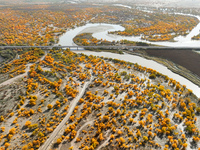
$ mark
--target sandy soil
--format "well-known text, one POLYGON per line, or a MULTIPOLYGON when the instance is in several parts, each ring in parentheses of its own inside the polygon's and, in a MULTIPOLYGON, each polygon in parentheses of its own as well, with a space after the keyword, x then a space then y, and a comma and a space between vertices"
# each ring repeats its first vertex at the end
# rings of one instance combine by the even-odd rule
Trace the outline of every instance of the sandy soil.
MULTIPOLYGON (((15 81, 16 81, 21 78, 27 75, 29 70, 30 70, 30 66, 33 64, 27 64, 26 66, 25 73, 19 75, 12 78, 1 83, 0 86, 4 86, 8 84, 13 83, 15 81)), ((45 51, 45 55, 40 58, 40 60, 43 60, 47 54, 47 51, 45 51)), ((47 70, 49 71, 49 68, 44 69, 47 70)), ((37 60, 36 64, 38 62, 37 60)))
POLYGON ((43 150, 48 149, 49 146, 51 146, 51 143, 55 138, 61 129, 62 129, 65 124, 69 119, 69 118, 74 110, 75 107, 80 99, 83 95, 86 89, 91 82, 92 82, 93 78, 92 76, 90 80, 90 81, 84 84, 84 85, 78 96, 74 99, 72 105, 71 103, 70 109, 68 113, 62 121, 53 132, 51 135, 43 145, 43 146, 39 148, 39 150, 43 150))
POLYGON ((107 25, 100 26, 102 25, 97 25, 99 26, 85 28, 85 29, 80 32, 79 34, 84 33, 96 33, 109 30, 109 29, 113 29, 113 27, 108 25, 106 26, 107 25))
POLYGON ((27 71, 25 73, 21 74, 10 79, 5 81, 4 82, 0 84, 0 86, 4 86, 8 84, 12 83, 23 77, 27 75, 30 68, 31 64, 28 64, 26 67, 25 71, 27 71))
MULTIPOLYGON (((97 95, 102 96, 106 96, 100 101, 106 103, 109 101, 114 101, 119 104, 122 103, 124 98, 128 91, 120 93, 119 95, 115 95, 113 91, 113 85, 107 87, 99 86, 96 85, 91 81, 95 78, 94 75, 90 78, 90 81, 87 80, 83 86, 79 88, 79 94, 72 100, 74 101, 69 104, 69 108, 66 116, 59 124, 51 134, 43 145, 40 149, 42 150, 45 149, 49 149, 55 142, 58 138, 62 136, 66 126, 70 126, 68 125, 72 123, 74 122, 68 122, 69 118, 72 114, 74 109, 77 105, 80 98, 83 97, 86 90, 90 91, 95 94, 95 91, 99 91, 97 95), (106 88, 110 94, 106 95, 103 94, 105 89, 106 88), (112 93, 113 93, 115 97, 110 97, 111 92, 112 93), (87 86, 91 83, 94 87, 87 86), (69 123, 69 124, 66 124, 66 122, 69 123)), ((77 143, 76 144, 75 139, 80 136, 84 138, 87 136, 80 131, 84 130, 89 131, 90 129, 89 125, 92 126, 94 125, 94 120, 98 112, 93 111, 95 112, 87 116, 87 118, 84 118, 77 127, 77 132, 76 136, 70 143, 67 141, 63 140, 63 142, 58 149, 63 150, 68 148, 73 145, 74 149, 78 149, 81 143, 77 143)), ((139 77, 141 79, 145 79, 144 83, 144 85, 140 84, 141 85, 137 85, 141 88, 141 91, 143 91, 148 81, 146 79, 148 79, 149 75, 148 73, 142 73, 138 71, 128 70, 121 66, 122 67, 115 65, 116 69, 120 69, 118 71, 114 71, 114 73, 118 72, 119 73, 125 71, 126 71, 128 75, 130 73, 134 73, 134 75, 139 77)), ((100 149, 106 147, 109 142, 111 132, 110 128, 109 130, 103 131, 104 140, 100 142, 100 145, 96 148, 100 149)), ((158 85, 158 83, 162 83, 162 85, 167 87, 167 85, 162 78, 156 78, 156 80, 152 80, 151 79, 150 84, 158 85)), ((139 124, 138 121, 135 125, 130 124, 126 124, 130 129, 136 128, 139 124)), ((106 113, 108 108, 106 107, 102 107, 101 111, 102 115, 100 116, 104 116, 106 113)), ((163 139, 158 138, 158 143, 164 147, 165 142, 167 142, 163 139)), ((10 118, 5 126, 9 126, 13 121, 15 118, 14 116, 10 118)), ((132 81, 124 79, 124 76, 122 76, 122 80, 124 84, 128 84, 132 81)), ((184 127, 182 122, 182 124, 178 124, 178 128, 177 129, 178 131, 183 130, 184 127)), ((77 118, 80 114, 81 110, 83 104, 79 104, 79 109, 77 113, 77 118)), ((39 93, 39 89, 36 93, 35 95, 39 98, 37 99, 43 99, 44 96, 40 96, 39 93)), ((169 117, 171 121, 173 116, 174 112, 176 111, 170 111, 170 115, 169 117)), ((18 121, 24 125, 25 123, 25 118, 23 121, 22 118, 18 121)), ((51 99, 54 103, 56 99, 55 97, 54 97, 50 97, 47 99, 51 99)), ((139 120, 139 114, 137 114, 134 118, 134 120, 139 120)), ((190 145, 191 138, 188 138, 188 148, 190 145)), ((121 125, 120 130, 124 130, 125 128, 126 127, 122 126, 121 125)), ((82 68, 84 68, 86 64, 81 64, 82 68)), ((141 130, 142 134, 145 134, 145 130, 141 130)), ((166 109, 166 107, 165 107, 162 109, 163 113, 166 109)), ((11 128, 9 127, 10 128, 6 128, 6 133, 11 128)), ((172 103, 168 103, 168 106, 171 107, 172 103)), ((114 66, 114 62, 110 62, 111 65, 114 66)), ((137 99, 136 96, 133 96, 132 99, 137 99)), ((44 70, 48 70, 48 68, 44 67, 43 68, 44 70)), ((66 84, 66 81, 64 81, 62 86, 66 84)), ((171 91, 174 88, 169 87, 168 87, 171 91)), ((124 134, 122 138, 126 138, 124 134)), ((161 102, 159 102, 158 105, 161 105, 161 102)), ((73 76, 74 80, 77 78, 73 76)), ((130 111, 135 111, 132 109, 130 109, 130 111)), ((34 116, 38 118, 41 116, 34 116)), ((136 131, 135 129, 134 129, 134 135, 136 131)), ((172 121, 172 124, 176 123, 172 121)), ((107 81, 105 79, 103 82, 107 81)), ((98 76, 95 77, 98 79, 98 76)), ((47 109, 45 106, 44 109, 47 109)), ((44 114, 44 110, 42 111, 44 114)), ((41 59, 44 59, 44 55, 43 58, 41 59)))

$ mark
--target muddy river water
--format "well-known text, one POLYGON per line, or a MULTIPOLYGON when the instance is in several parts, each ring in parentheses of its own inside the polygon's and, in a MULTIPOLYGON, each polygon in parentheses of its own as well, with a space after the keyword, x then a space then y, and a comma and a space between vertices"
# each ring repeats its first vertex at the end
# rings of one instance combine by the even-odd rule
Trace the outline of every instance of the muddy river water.
MULTIPOLYGON (((128 36, 130 37, 110 34, 107 33, 110 31, 123 31, 124 27, 114 24, 97 23, 93 24, 89 23, 86 25, 69 30, 60 37, 58 45, 65 46, 74 46, 73 38, 77 35, 81 33, 92 33, 93 37, 97 38, 98 39, 105 39, 109 41, 118 41, 124 39, 132 41, 146 42, 148 43, 157 44, 165 46, 182 47, 200 47, 200 41, 191 40, 191 37, 195 35, 199 34, 200 28, 200 23, 186 36, 179 36, 175 38, 175 42, 148 42, 144 40, 142 40, 140 36, 128 36)), ((135 63, 137 63, 140 65, 157 70, 159 72, 168 76, 169 77, 174 79, 181 83, 182 85, 186 85, 189 89, 193 90, 194 94, 200 97, 200 87, 199 87, 190 81, 183 77, 179 75, 174 73, 166 67, 154 61, 150 60, 137 56, 127 54, 121 55, 110 53, 102 52, 100 53, 96 52, 83 52, 89 55, 91 54, 94 55, 108 57, 115 58, 135 63)), ((196 17, 200 20, 200 17, 188 14, 185 14, 196 17)))

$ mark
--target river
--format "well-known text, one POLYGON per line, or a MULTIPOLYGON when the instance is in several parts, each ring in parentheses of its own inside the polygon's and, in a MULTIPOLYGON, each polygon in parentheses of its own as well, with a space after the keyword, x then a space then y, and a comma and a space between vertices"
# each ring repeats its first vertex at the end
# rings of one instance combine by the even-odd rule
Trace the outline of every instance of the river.
POLYGON ((72 46, 77 45, 73 42, 73 38, 77 35, 83 33, 92 33, 94 37, 98 36, 97 39, 105 39, 111 41, 115 40, 119 40, 122 38, 117 38, 117 36, 113 35, 109 35, 112 37, 110 38, 107 38, 108 34, 108 31, 114 31, 118 30, 123 31, 125 28, 119 25, 110 24, 100 23, 90 24, 92 23, 87 23, 86 25, 72 29, 63 34, 59 39, 59 41, 58 45, 65 46, 72 46))
MULTIPOLYGON (((123 36, 112 34, 108 34, 109 31, 123 31, 126 29, 120 25, 112 24, 101 23, 97 23, 93 24, 89 23, 86 25, 72 29, 63 34, 59 39, 59 41, 58 45, 65 46, 74 46, 73 38, 77 35, 81 33, 92 33, 92 36, 95 38, 100 39, 104 39, 110 41, 114 41, 127 40, 132 41, 143 42, 160 45, 164 46, 177 47, 200 47, 200 41, 196 40, 193 40, 190 38, 198 34, 200 30, 200 23, 186 36, 179 36, 173 39, 177 42, 163 41, 165 42, 151 42, 144 40, 141 39, 141 36, 123 36)), ((200 17, 198 17, 199 18, 200 20, 200 17)))
MULTIPOLYGON (((185 36, 179 36, 175 38, 174 37, 175 42, 166 41, 156 42, 151 42, 144 40, 141 39, 141 36, 123 36, 111 34, 108 34, 109 31, 123 31, 126 29, 120 25, 113 24, 97 23, 93 24, 89 23, 83 26, 72 29, 68 31, 59 38, 59 42, 58 44, 62 46, 70 46, 75 45, 73 41, 73 38, 77 35, 81 33, 93 33, 93 37, 97 38, 98 39, 104 39, 110 41, 130 40, 131 41, 143 42, 160 45, 164 46, 179 47, 200 47, 200 41, 196 40, 193 40, 190 38, 200 33, 200 23, 199 21, 199 24, 191 30, 189 34, 185 36)), ((175 13, 181 15, 185 15, 195 17, 200 21, 200 20, 200 16, 189 14, 175 13)), ((120 6, 130 8, 128 9, 132 8, 129 6, 118 4, 116 4, 116 6, 120 6)), ((146 12, 148 11, 147 10, 143 10, 146 12)), ((147 12, 151 13, 151 11, 149 11, 147 12)))
MULTIPOLYGON (((72 46, 77 45, 73 42, 73 38, 77 35, 83 33, 92 33, 93 37, 97 38, 98 39, 105 39, 109 41, 118 41, 124 39, 133 41, 148 42, 144 40, 141 40, 139 36, 132 36, 128 37, 110 34, 107 33, 110 31, 123 31, 125 28, 119 25, 113 24, 97 23, 93 24, 89 23, 85 25, 68 31, 60 37, 58 45, 65 46, 72 46)), ((188 86, 186 87, 192 90, 193 90, 194 94, 200 97, 200 88, 196 85, 190 81, 177 74, 174 73, 168 69, 164 66, 158 63, 151 60, 148 60, 144 58, 132 55, 124 54, 126 55, 120 55, 109 53, 100 53, 91 52, 86 54, 91 54, 95 55, 100 56, 115 58, 136 63, 143 66, 154 69, 161 73, 166 75, 176 80, 182 84, 188 86)), ((200 41, 197 41, 191 40, 191 37, 198 34, 200 29, 200 23, 186 36, 180 36, 175 38, 176 42, 149 42, 147 43, 157 44, 165 46, 183 47, 199 47, 200 45, 200 41)), ((195 16, 199 19, 200 19, 200 16, 195 16)))
POLYGON ((99 52, 81 51, 74 51, 77 53, 83 53, 87 55, 101 56, 109 58, 118 59, 134 63, 138 63, 139 65, 144 66, 148 68, 151 68, 163 74, 168 76, 169 77, 174 79, 179 82, 181 83, 179 84, 185 85, 188 87, 186 88, 193 90, 193 92, 196 96, 200 98, 200 87, 199 87, 190 81, 183 77, 175 73, 174 73, 165 66, 156 62, 155 61, 146 59, 142 57, 133 55, 127 54, 126 53, 122 55, 113 53, 105 52, 99 52))

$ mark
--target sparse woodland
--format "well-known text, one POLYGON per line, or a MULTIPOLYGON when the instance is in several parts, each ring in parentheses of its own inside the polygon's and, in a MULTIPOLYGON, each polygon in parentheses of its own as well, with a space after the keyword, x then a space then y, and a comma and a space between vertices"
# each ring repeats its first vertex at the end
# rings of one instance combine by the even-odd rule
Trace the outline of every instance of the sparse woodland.
MULTIPOLYGON (((75 36, 73 40, 75 44, 82 46, 105 46, 107 45, 112 46, 110 45, 114 46, 119 45, 136 46, 152 46, 152 44, 150 44, 142 42, 138 42, 125 40, 115 41, 108 41, 104 39, 97 39, 93 37, 91 33, 84 33, 80 34, 76 36, 75 36)), ((97 50, 102 51, 100 50, 110 51, 104 48, 103 50, 103 48, 101 49, 96 49, 88 48, 86 49, 92 50, 99 51, 97 50)), ((119 52, 120 54, 120 51, 115 51, 116 52, 119 52)), ((113 50, 112 52, 115 52, 113 50)))
POLYGON ((83 24, 91 19, 100 11, 98 9, 94 11, 94 8, 90 8, 86 6, 86 7, 82 9, 78 9, 77 6, 71 7, 67 5, 63 7, 48 5, 41 5, 25 6, 15 6, 8 8, 4 8, 0 10, 0 21, 1 19, 0 28, 0 45, 27 45, 31 46, 36 45, 52 45, 58 42, 58 37, 64 33, 65 33, 67 29, 70 29, 76 26, 83 24))
POLYGON ((177 36, 182 35, 182 36, 186 35, 197 25, 198 21, 196 18, 186 17, 188 16, 176 15, 165 14, 161 13, 162 14, 156 13, 144 13, 143 11, 144 19, 141 18, 130 20, 123 22, 123 26, 125 27, 125 31, 119 31, 111 32, 109 33, 114 33, 119 35, 128 36, 141 36, 141 39, 154 42, 159 41, 171 41, 177 36))
POLYGON ((58 50, 54 49, 44 53, 41 49, 33 49, 20 55, 20 58, 4 66, 2 74, 8 74, 12 75, 9 80, 16 78, 15 81, 7 85, 0 85, 0 95, 1 105, 0 109, 1 149, 37 149, 45 143, 67 114, 70 113, 69 119, 65 123, 61 130, 53 141, 52 149, 158 149, 187 149, 187 147, 197 149, 199 140, 199 115, 200 111, 199 100, 187 87, 166 76, 151 69, 143 67, 139 65, 115 59, 83 55, 85 54, 76 54, 68 50, 58 50), (72 112, 69 111, 76 98, 83 89, 85 93, 77 102, 72 112), (25 71, 27 75, 17 79, 17 74, 25 71), (89 83, 85 89, 82 88, 89 83))
POLYGON ((117 34, 127 36, 133 35, 136 36, 141 36, 141 38, 150 41, 168 41, 179 35, 184 35, 188 34, 191 29, 197 25, 198 21, 196 18, 187 16, 176 15, 172 15, 164 13, 157 12, 153 13, 147 13, 139 10, 135 8, 131 9, 121 7, 105 6, 93 6, 85 4, 81 6, 77 5, 71 5, 63 4, 62 6, 58 5, 20 5, 14 6, 2 7, 0 11, 0 45, 4 46, 9 45, 27 45, 32 46, 36 45, 44 46, 57 44, 59 40, 59 36, 66 32, 69 29, 73 28, 77 26, 83 25, 88 22, 95 23, 106 23, 119 24, 125 26, 125 31, 121 32, 109 32, 112 34, 117 34))
MULTIPOLYGON (((148 68, 135 64, 115 59, 75 53, 67 49, 58 49, 56 48, 43 50, 38 48, 31 48, 29 49, 16 49, 12 51, 8 49, 0 49, 0 57, 4 61, 0 66, 0 150, 7 150, 12 149, 21 150, 34 150, 41 149, 51 137, 55 135, 48 148, 53 150, 74 149, 90 150, 97 149, 107 150, 116 149, 152 149, 175 150, 200 149, 200 135, 199 131, 200 127, 200 99, 196 97, 190 89, 171 78, 150 68, 148 68), (58 133, 55 129, 59 129, 58 133)), ((94 5, 90 6, 86 4, 80 5, 73 4, 53 5, 43 4, 45 5, 22 5, 1 7, 0 12, 0 46, 13 45, 27 45, 31 46, 36 45, 53 45, 58 43, 59 37, 69 29, 83 25, 88 22, 95 23, 107 23, 120 24, 125 27, 125 31, 110 32, 110 34, 116 34, 128 36, 134 35, 139 36, 149 41, 168 41, 179 35, 186 35, 198 22, 197 18, 191 17, 157 12, 153 13, 147 13, 135 8, 131 9, 106 5, 94 5)), ((122 44, 143 45, 146 43, 132 43, 126 40, 109 42, 103 39, 94 39, 91 34, 86 33, 76 37, 74 41, 80 45, 109 45, 122 44)))

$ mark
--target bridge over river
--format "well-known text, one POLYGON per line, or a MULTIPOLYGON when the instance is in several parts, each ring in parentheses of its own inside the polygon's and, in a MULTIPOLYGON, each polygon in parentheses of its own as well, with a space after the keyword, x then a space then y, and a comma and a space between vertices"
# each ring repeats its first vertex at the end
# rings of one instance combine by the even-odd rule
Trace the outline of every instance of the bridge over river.
POLYGON ((193 50, 200 51, 200 47, 174 47, 158 46, 0 46, 1 49, 5 49, 10 48, 10 49, 27 48, 33 48, 50 49, 54 48, 59 49, 64 49, 68 48, 72 50, 84 50, 91 49, 96 50, 94 49, 111 50, 131 50, 129 51, 136 50, 193 50))

